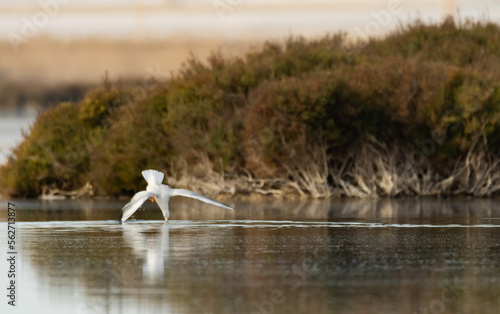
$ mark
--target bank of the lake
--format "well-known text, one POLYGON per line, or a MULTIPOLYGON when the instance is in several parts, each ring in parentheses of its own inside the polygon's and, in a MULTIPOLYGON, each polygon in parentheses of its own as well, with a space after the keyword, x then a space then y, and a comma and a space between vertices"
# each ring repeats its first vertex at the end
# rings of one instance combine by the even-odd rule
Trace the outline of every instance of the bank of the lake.
POLYGON ((0 185, 4 193, 12 196, 35 197, 53 190, 77 190, 89 183, 83 194, 105 196, 128 195, 144 187, 141 171, 149 167, 166 172, 168 184, 193 189, 204 194, 299 196, 320 198, 337 197, 453 196, 460 195, 479 197, 494 195, 500 187, 499 155, 500 81, 500 26, 493 23, 448 20, 429 26, 418 22, 403 27, 382 39, 373 38, 366 42, 348 43, 343 34, 327 35, 314 41, 292 36, 285 43, 268 42, 259 50, 241 57, 227 58, 216 52, 206 62, 190 58, 180 71, 167 80, 151 77, 133 88, 119 88, 108 82, 93 90, 80 103, 63 103, 41 115, 6 164, 0 168, 0 185))

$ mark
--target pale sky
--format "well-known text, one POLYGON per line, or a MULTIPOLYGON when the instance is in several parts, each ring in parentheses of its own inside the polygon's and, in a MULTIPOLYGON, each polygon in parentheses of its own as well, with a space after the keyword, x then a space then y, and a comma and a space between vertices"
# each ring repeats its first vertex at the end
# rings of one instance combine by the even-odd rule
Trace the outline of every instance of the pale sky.
POLYGON ((446 13, 459 12, 460 16, 481 19, 487 18, 496 22, 500 22, 500 1, 493 0, 348 0, 205 0, 19 0, 15 2, 4 0, 0 0, 0 38, 7 39, 9 33, 20 34, 26 30, 26 24, 38 22, 36 29, 37 33, 58 37, 74 38, 81 37, 111 37, 126 38, 132 35, 144 37, 195 36, 249 37, 254 38, 287 36, 291 34, 309 36, 320 36, 327 32, 345 31, 358 37, 361 33, 382 34, 397 26, 399 22, 405 22, 419 17, 426 21, 440 21, 446 13), (48 13, 39 3, 57 2, 61 5, 48 13))

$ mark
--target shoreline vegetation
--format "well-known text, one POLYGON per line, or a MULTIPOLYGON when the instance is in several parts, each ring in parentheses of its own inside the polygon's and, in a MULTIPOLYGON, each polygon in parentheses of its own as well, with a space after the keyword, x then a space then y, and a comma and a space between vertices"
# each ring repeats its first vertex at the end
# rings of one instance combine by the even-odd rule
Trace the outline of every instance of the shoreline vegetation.
POLYGON ((429 196, 461 196, 480 197, 497 195, 500 189, 500 25, 488 22, 447 19, 432 26, 418 21, 405 25, 385 37, 352 43, 341 32, 313 40, 290 36, 284 43, 266 41, 260 50, 248 53, 243 57, 224 57, 216 51, 204 62, 191 57, 181 69, 166 79, 149 78, 133 88, 118 88, 106 80, 101 87, 90 90, 79 103, 65 102, 40 114, 23 141, 0 169, 0 186, 4 194, 16 197, 63 196, 79 197, 131 195, 145 186, 140 171, 150 168, 166 173, 165 183, 180 188, 187 188, 212 197, 222 195, 246 197, 256 196, 330 198, 348 197, 363 198, 429 196))

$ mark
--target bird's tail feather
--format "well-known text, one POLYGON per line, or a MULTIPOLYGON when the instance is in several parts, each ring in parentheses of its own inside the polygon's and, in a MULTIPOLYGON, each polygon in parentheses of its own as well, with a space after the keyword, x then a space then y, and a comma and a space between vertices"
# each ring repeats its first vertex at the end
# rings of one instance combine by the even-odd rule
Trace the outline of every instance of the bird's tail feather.
POLYGON ((143 176, 148 183, 149 184, 158 184, 158 185, 162 183, 164 176, 165 175, 161 172, 154 170, 150 170, 144 170, 142 173, 143 176))

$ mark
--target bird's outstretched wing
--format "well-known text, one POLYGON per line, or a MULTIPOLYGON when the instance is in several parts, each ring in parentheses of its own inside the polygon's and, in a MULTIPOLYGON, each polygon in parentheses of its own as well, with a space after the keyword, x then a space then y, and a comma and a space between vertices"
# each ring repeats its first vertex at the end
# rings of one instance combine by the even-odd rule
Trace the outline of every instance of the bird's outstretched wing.
POLYGON ((157 196, 156 194, 148 191, 142 191, 135 194, 129 203, 128 203, 123 207, 121 217, 120 219, 122 223, 123 222, 129 218, 146 200, 152 196, 157 196))
POLYGON ((189 190, 183 189, 172 189, 172 195, 170 196, 183 196, 193 198, 204 202, 210 204, 224 208, 232 210, 234 210, 234 209, 226 205, 216 201, 212 199, 196 193, 189 190))

